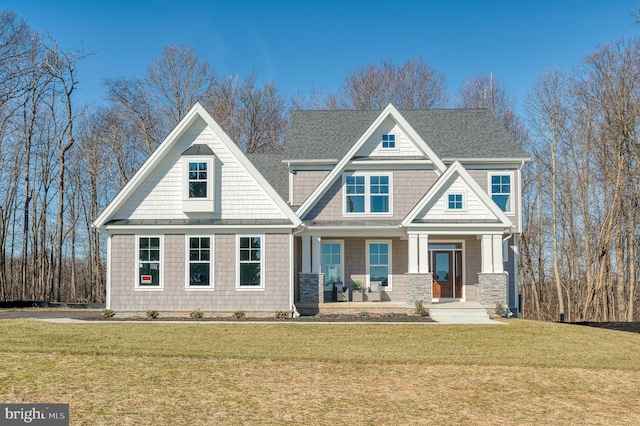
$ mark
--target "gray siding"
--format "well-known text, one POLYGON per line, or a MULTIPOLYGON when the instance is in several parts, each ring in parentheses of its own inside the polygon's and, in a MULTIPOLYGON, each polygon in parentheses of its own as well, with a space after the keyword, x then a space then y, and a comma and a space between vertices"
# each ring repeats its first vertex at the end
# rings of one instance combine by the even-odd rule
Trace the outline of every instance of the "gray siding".
MULTIPOLYGON (((382 217, 391 218, 395 220, 402 220, 420 200, 426 193, 436 180, 438 175, 432 170, 397 170, 391 171, 393 175, 393 216, 380 216, 376 215, 375 217, 382 217)), ((307 220, 342 220, 346 217, 343 214, 343 202, 342 177, 338 177, 331 187, 325 193, 315 206, 304 219, 307 220)), ((355 217, 372 219, 372 215, 360 215, 355 217)), ((387 170, 381 170, 380 173, 387 173, 387 170)), ((354 218, 354 214, 347 217, 354 218)))
POLYGON ((185 234, 172 235, 167 233, 164 237, 164 249, 162 255, 162 274, 164 274, 164 290, 148 291, 135 289, 136 266, 135 239, 134 235, 113 235, 111 247, 111 309, 118 311, 132 311, 141 312, 151 309, 161 311, 190 311, 195 310, 229 312, 238 310, 270 312, 289 309, 289 289, 290 285, 289 262, 289 234, 264 234, 263 250, 265 291, 236 291, 236 273, 237 251, 235 234, 214 234, 214 290, 200 290, 186 289, 186 245, 185 234))
POLYGON ((329 171, 308 171, 298 170, 296 174, 292 175, 293 179, 293 186, 292 205, 299 205, 303 203, 324 178, 328 175, 329 171))

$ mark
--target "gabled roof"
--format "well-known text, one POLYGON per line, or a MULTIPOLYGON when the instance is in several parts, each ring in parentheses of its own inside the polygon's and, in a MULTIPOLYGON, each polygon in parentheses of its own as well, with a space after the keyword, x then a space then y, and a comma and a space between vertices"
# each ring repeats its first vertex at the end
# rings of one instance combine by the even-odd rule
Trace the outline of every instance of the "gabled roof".
MULTIPOLYGON (((488 109, 429 109, 427 110, 395 110, 407 121, 420 137, 434 152, 441 159, 528 159, 529 155, 521 147, 509 134, 488 109)), ((289 160, 302 159, 341 159, 369 127, 374 120, 381 115, 382 111, 360 110, 316 110, 314 111, 292 111, 289 130, 286 135, 284 157, 289 160)))
POLYGON ((295 228, 302 223, 293 211, 261 174, 205 109, 197 102, 192 108, 151 155, 94 222, 95 227, 100 228, 110 221, 118 211, 137 189, 162 161, 172 148, 196 120, 202 119, 206 124, 217 136, 227 149, 237 160, 255 179, 258 184, 274 202, 283 213, 292 223, 295 228))
POLYGON ((446 166, 427 144, 393 105, 389 104, 368 126, 359 136, 355 143, 345 139, 343 135, 335 135, 336 139, 341 143, 346 145, 350 148, 346 152, 340 159, 338 163, 298 209, 297 213, 300 218, 304 217, 332 184, 342 173, 347 165, 352 159, 358 151, 387 118, 392 118, 403 131, 432 162, 437 171, 444 172, 446 166))
MULTIPOLYGON (((441 196, 446 189, 454 182, 456 177, 460 177, 465 184, 482 203, 495 219, 488 220, 484 219, 472 222, 478 225, 485 225, 500 226, 506 228, 510 228, 512 224, 511 220, 505 214, 467 171, 460 162, 454 161, 445 172, 436 181, 425 195, 407 215, 403 220, 401 224, 405 227, 418 223, 427 225, 429 221, 417 219, 425 210, 436 201, 438 196, 441 196)), ((435 220, 432 224, 441 224, 443 221, 435 220)), ((460 223, 460 221, 447 221, 447 223, 460 223)))

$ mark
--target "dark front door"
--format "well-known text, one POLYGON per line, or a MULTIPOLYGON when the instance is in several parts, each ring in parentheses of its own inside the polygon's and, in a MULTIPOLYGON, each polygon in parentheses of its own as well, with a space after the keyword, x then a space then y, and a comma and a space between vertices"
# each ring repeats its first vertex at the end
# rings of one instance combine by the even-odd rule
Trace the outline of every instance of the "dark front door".
POLYGON ((432 251, 432 258, 433 282, 433 298, 454 298, 454 287, 453 256, 454 252, 450 251, 432 251))

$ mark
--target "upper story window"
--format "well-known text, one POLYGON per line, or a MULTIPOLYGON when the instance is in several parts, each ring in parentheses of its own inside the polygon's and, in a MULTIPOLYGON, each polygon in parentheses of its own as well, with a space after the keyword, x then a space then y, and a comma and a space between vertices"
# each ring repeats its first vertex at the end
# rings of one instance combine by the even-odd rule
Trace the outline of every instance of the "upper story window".
POLYGON ((189 193, 188 197, 190 199, 207 198, 208 171, 208 162, 201 162, 195 161, 187 163, 189 171, 188 176, 189 193))
POLYGON ((195 144, 182 153, 183 171, 183 192, 182 203, 183 211, 188 212, 214 212, 214 188, 215 156, 212 150, 205 144, 195 144))
POLYGON ((490 194, 494 202, 506 213, 513 213, 513 184, 512 186, 513 174, 489 174, 489 180, 490 194))
POLYGON ((381 143, 382 149, 396 149, 396 136, 397 135, 389 133, 391 134, 383 134, 382 137, 381 143))
POLYGON ((451 193, 447 195, 447 210, 464 210, 464 199, 463 194, 459 193, 451 193))
POLYGON ((391 196, 392 178, 391 174, 355 174, 344 176, 344 213, 349 214, 386 214, 391 213, 391 196))

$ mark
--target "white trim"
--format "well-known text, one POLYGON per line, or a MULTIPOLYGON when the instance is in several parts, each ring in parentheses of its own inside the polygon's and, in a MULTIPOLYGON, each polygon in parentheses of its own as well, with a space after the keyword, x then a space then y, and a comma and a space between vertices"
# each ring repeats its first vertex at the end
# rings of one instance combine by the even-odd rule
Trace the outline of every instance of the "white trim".
POLYGON ((377 216, 393 216, 393 172, 345 172, 342 176, 342 213, 344 217, 365 216, 377 216), (346 209, 347 204, 346 177, 358 177, 362 175, 365 179, 365 191, 362 195, 364 198, 364 212, 347 212, 346 209), (371 212, 371 177, 381 177, 385 176, 389 178, 389 190, 388 194, 389 210, 388 212, 371 212))
POLYGON ((372 123, 334 168, 307 198, 297 211, 300 218, 304 218, 322 197, 336 180, 344 172, 345 168, 355 155, 369 139, 379 128, 388 117, 393 118, 396 123, 413 142, 424 152, 426 156, 432 160, 437 172, 444 172, 446 166, 399 112, 392 104, 389 104, 372 123))
POLYGON ((160 234, 135 234, 135 255, 134 259, 135 263, 134 272, 135 276, 134 280, 135 286, 135 291, 164 291, 164 277, 165 273, 164 269, 165 265, 164 256, 164 235, 160 234), (139 251, 140 249, 140 238, 159 238, 159 258, 158 262, 159 286, 140 286, 140 275, 139 271, 140 261, 139 259, 140 255, 139 251))
POLYGON ((265 291, 265 264, 264 259, 266 251, 265 250, 265 234, 236 234, 236 274, 235 291, 265 291), (240 286, 240 238, 253 238, 258 236, 260 239, 260 286, 240 286))
MULTIPOLYGON (((338 244, 340 253, 340 282, 345 283, 345 270, 344 247, 344 240, 338 239, 329 239, 327 240, 321 240, 321 247, 320 266, 320 270, 322 273, 322 267, 324 266, 322 262, 322 245, 327 244, 338 244)), ((326 279, 326 274, 325 277, 326 279)))
POLYGON ((105 306, 106 310, 111 308, 111 288, 112 270, 111 266, 112 254, 112 235, 108 233, 107 238, 107 244, 106 275, 106 279, 105 292, 106 290, 105 306))
POLYGON ((213 291, 215 287, 214 270, 215 236, 211 234, 185 234, 185 291, 213 291), (209 257, 209 285, 205 286, 190 286, 190 280, 190 238, 210 238, 209 257))
POLYGON ((393 251, 392 246, 392 240, 382 239, 367 239, 365 241, 366 251, 365 249, 366 257, 366 268, 365 272, 366 276, 366 287, 369 288, 371 282, 370 271, 370 244, 388 244, 388 286, 381 286, 382 291, 391 291, 393 287, 392 282, 393 271, 392 264, 393 266, 392 255, 393 251))
POLYGON ((515 177, 513 171, 488 171, 487 174, 487 192, 489 196, 493 201, 492 187, 491 178, 494 176, 510 176, 510 181, 509 210, 503 212, 508 216, 515 216, 516 212, 515 211, 516 195, 514 189, 515 177))

